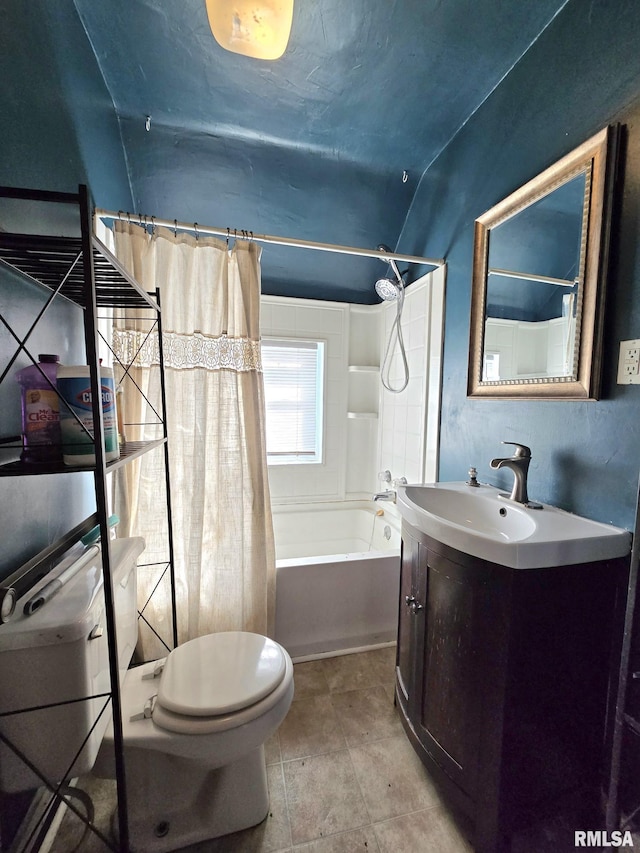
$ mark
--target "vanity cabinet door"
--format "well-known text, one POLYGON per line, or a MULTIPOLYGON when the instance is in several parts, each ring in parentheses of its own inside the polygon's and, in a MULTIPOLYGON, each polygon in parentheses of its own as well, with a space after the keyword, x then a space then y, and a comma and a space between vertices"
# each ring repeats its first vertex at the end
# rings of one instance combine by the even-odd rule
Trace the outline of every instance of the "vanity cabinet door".
POLYGON ((457 563, 433 549, 430 542, 411 535, 407 526, 403 528, 397 660, 396 671, 399 703, 423 749, 447 776, 467 795, 472 796, 476 790, 478 745, 487 696, 481 685, 486 674, 484 649, 490 632, 486 624, 487 598, 490 588, 486 574, 469 565, 457 563))
POLYGON ((405 536, 402 541, 397 656, 396 674, 400 701, 409 719, 414 719, 418 710, 423 661, 424 585, 421 567, 426 559, 426 547, 413 537, 405 536))
POLYGON ((459 792, 463 810, 474 808, 472 804, 494 796, 498 777, 496 767, 499 760, 503 704, 507 666, 509 611, 511 605, 510 572, 454 551, 425 536, 407 524, 403 524, 397 662, 397 697, 410 739, 428 767, 435 765, 441 776, 459 792))
POLYGON ((427 750, 446 773, 468 794, 473 794, 476 782, 478 737, 482 700, 478 688, 482 631, 478 621, 478 605, 479 587, 463 567, 434 552, 424 549, 424 560, 420 570, 424 612, 421 625, 423 650, 419 700, 414 725, 427 750))

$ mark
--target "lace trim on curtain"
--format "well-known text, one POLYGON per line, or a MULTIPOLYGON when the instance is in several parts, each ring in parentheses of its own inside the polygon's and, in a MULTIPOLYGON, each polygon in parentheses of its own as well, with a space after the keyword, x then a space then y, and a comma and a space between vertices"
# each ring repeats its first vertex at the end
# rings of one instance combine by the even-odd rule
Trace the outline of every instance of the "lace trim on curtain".
MULTIPOLYGON (((229 338, 225 333, 219 337, 209 337, 197 332, 190 335, 171 332, 163 332, 163 350, 165 367, 181 369, 203 368, 208 370, 227 369, 239 371, 262 371, 260 341, 243 338, 229 338)), ((158 336, 154 334, 147 337, 145 332, 132 330, 113 329, 113 352, 122 364, 140 367, 149 367, 160 363, 159 354, 158 336)))

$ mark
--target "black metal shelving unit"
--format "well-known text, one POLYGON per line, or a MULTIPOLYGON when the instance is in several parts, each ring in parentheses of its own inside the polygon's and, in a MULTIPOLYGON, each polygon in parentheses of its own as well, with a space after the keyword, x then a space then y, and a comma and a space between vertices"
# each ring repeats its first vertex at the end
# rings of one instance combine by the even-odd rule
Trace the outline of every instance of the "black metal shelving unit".
POLYGON ((636 512, 623 633, 613 726, 608 787, 606 794, 606 823, 608 832, 637 826, 640 813, 640 780, 636 771, 640 760, 640 603, 638 599, 638 587, 640 567, 640 485, 639 481, 636 506, 636 512))
MULTIPOLYGON (((129 853, 126 777, 123 752, 120 690, 111 566, 109 524, 108 475, 155 448, 163 447, 166 483, 167 561, 159 564, 160 580, 168 573, 171 595, 172 638, 161 642, 169 649, 177 645, 177 634, 173 546, 162 341, 162 328, 159 292, 146 293, 93 233, 92 208, 87 188, 81 184, 77 193, 60 193, 0 186, 0 197, 77 206, 80 218, 80 237, 56 237, 0 232, 0 265, 45 290, 46 300, 26 334, 21 338, 0 314, 0 320, 15 342, 16 350, 0 374, 0 384, 9 376, 20 353, 26 354, 35 365, 37 359, 29 350, 29 337, 54 301, 64 298, 82 310, 87 363, 89 367, 93 407, 95 466, 70 468, 60 464, 29 465, 15 459, 0 466, 0 477, 33 476, 90 471, 94 474, 96 511, 76 527, 0 582, 0 623, 2 612, 9 612, 13 601, 22 595, 53 566, 60 555, 97 524, 100 528, 106 623, 109 656, 110 692, 106 698, 111 704, 114 732, 116 777, 118 800, 118 840, 115 844, 91 827, 109 849, 129 853), (106 308, 133 309, 139 318, 141 310, 151 319, 151 334, 157 335, 161 377, 161 409, 158 415, 162 438, 149 442, 129 442, 123 447, 119 460, 107 461, 104 448, 104 430, 100 400, 98 311, 106 308)), ((63 801, 84 821, 83 815, 64 795, 60 786, 46 779, 18 750, 19 757, 31 767, 51 793, 51 805, 63 801)), ((21 445, 15 438, 2 441, 2 450, 20 449, 21 445)), ((0 739, 15 753, 17 748, 0 733, 0 739)), ((131 366, 120 363, 114 354, 126 378, 131 366)), ((14 709, 9 714, 26 713, 35 709, 14 709)))

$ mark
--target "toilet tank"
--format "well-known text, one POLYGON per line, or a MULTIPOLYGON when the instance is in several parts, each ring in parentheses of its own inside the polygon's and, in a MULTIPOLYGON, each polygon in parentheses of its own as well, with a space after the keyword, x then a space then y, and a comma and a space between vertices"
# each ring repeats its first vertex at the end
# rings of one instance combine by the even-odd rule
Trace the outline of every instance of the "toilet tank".
MULTIPOLYGON (((23 606, 47 583, 61 573, 70 562, 64 560, 19 601, 13 619, 0 626, 0 713, 37 709, 0 718, 0 733, 19 749, 47 780, 54 783, 86 773, 92 767, 106 727, 111 717, 109 661, 100 545, 86 552, 87 562, 61 586, 54 596, 28 617, 23 606)), ((118 655, 121 683, 133 653, 137 638, 136 564, 145 540, 137 538, 111 540, 110 549, 118 655)), ((0 747, 0 791, 16 792, 41 786, 44 782, 2 741, 0 747)))

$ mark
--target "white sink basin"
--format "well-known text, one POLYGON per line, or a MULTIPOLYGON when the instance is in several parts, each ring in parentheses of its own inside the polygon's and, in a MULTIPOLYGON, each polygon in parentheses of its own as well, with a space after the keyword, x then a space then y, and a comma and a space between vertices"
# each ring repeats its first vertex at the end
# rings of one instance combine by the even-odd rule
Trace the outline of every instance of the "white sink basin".
POLYGON ((471 487, 461 482, 398 486, 397 504, 403 519, 427 535, 464 553, 514 568, 522 569, 552 567, 626 556, 630 552, 631 538, 629 531, 581 517, 548 505, 540 509, 531 509, 502 497, 505 492, 488 485, 471 487))

